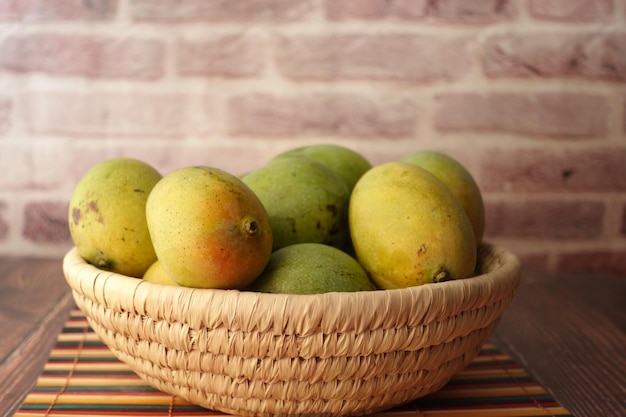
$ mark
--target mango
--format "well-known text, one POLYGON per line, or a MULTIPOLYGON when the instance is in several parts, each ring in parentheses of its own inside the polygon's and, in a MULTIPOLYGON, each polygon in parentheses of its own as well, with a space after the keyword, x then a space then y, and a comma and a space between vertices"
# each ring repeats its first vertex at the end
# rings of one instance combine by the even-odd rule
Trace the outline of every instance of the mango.
POLYGON ((427 170, 433 174, 449 188, 462 205, 469 219, 472 226, 477 244, 480 244, 483 238, 485 223, 485 210, 481 192, 475 180, 469 171, 459 162, 453 158, 440 152, 434 151, 425 150, 413 152, 407 155, 399 161, 415 164, 427 170))
POLYGON ((347 218, 350 190, 341 176, 327 166, 308 157, 296 156, 286 157, 270 160, 267 164, 243 177, 243 182, 247 184, 260 199, 267 211, 272 229, 273 237, 273 251, 297 243, 321 243, 340 248, 344 247, 349 242, 349 234, 347 218))
POLYGON ((157 170, 145 162, 130 158, 113 158, 95 165, 80 179, 74 189, 70 200, 68 218, 69 229, 72 240, 82 258, 99 268, 134 277, 141 277, 156 259, 155 253, 148 230, 145 212, 147 199, 152 189, 162 177, 157 170))
POLYGON ((163 268, 159 260, 157 260, 152 264, 144 274, 142 278, 144 281, 166 285, 179 286, 169 275, 163 268))
POLYGON ((369 161, 359 153, 353 150, 343 146, 331 144, 315 144, 291 149, 275 156, 273 159, 292 156, 304 156, 325 164, 339 174, 345 181, 351 191, 360 177, 372 167, 369 161))
POLYGON ((416 165, 402 162, 389 162, 372 168, 357 183, 352 193, 349 211, 349 222, 354 250, 358 260, 378 287, 386 289, 401 288, 472 276, 476 265, 477 248, 471 224, 461 205, 448 188, 430 172, 416 165))
POLYGON ((178 285, 199 288, 242 288, 248 286, 264 269, 271 255, 272 233, 267 212, 258 198, 239 178, 217 168, 202 166, 188 166, 169 173, 154 187, 147 201, 146 212, 148 227, 157 256, 163 268, 178 285))
POLYGON ((370 291, 376 288, 360 264, 346 253, 336 248, 326 245, 314 243, 302 243, 288 246, 280 249, 273 253, 267 266, 259 278, 255 280, 250 290, 272 293, 303 294, 315 294, 333 292, 370 291))

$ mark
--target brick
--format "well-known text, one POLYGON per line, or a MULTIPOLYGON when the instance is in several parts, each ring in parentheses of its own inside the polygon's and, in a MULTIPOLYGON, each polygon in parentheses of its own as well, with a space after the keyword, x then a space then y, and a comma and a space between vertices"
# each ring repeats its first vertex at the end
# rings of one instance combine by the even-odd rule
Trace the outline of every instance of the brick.
POLYGON ((4 168, 0 179, 0 190, 23 191, 29 189, 45 190, 56 189, 63 184, 68 174, 65 169, 71 159, 71 148, 67 146, 67 142, 35 141, 31 139, 17 144, 0 142, 0 167, 4 168))
POLYGON ((0 135, 4 134, 10 130, 11 124, 13 108, 13 104, 11 99, 4 97, 0 97, 0 135))
POLYGON ((69 183, 73 185, 91 168, 96 164, 110 158, 117 157, 130 157, 140 159, 150 164, 164 175, 176 169, 192 165, 207 165, 222 169, 235 175, 239 175, 257 168, 266 163, 272 156, 289 147, 282 141, 264 141, 255 139, 250 140, 240 139, 234 140, 226 139, 218 141, 162 141, 156 142, 132 141, 128 143, 119 143, 108 145, 104 148, 94 145, 88 141, 80 141, 73 145, 73 152, 74 157, 66 174, 69 183))
POLYGON ((626 147, 607 146, 598 148, 582 149, 565 148, 551 149, 528 148, 524 149, 498 149, 486 150, 481 156, 480 170, 478 176, 481 189, 487 192, 551 192, 566 193, 589 192, 626 192, 626 147))
POLYGON ((597 251, 590 251, 570 252, 559 254, 557 264, 557 269, 561 271, 572 272, 605 272, 621 274, 626 274, 626 251, 621 250, 599 250, 597 251))
POLYGON ((479 131, 506 132, 530 135, 565 137, 598 137, 606 135, 608 107, 607 99, 600 95, 581 93, 552 92, 544 93, 520 93, 508 92, 483 94, 470 92, 468 93, 446 93, 436 96, 437 108, 434 120, 435 127, 442 132, 464 132, 479 131))
POLYGON ((369 20, 389 18, 401 20, 422 20, 427 19, 452 23, 487 23, 505 20, 514 15, 515 10, 511 1, 493 0, 326 0, 325 7, 327 17, 331 20, 337 20, 356 19, 369 20))
POLYGON ((325 0, 325 9, 327 17, 332 20, 340 20, 354 18, 367 19, 387 17, 389 7, 391 2, 383 0, 325 0))
POLYGON ((261 143, 250 143, 246 145, 224 141, 223 143, 219 143, 208 145, 187 146, 183 148, 170 149, 170 154, 174 151, 178 152, 175 159, 171 161, 177 167, 181 167, 185 165, 202 164, 218 168, 226 171, 234 175, 240 175, 249 172, 262 166, 273 156, 277 153, 276 146, 266 141, 257 141, 261 143))
POLYGON ((165 48, 161 41, 126 38, 108 38, 89 36, 42 33, 40 34, 11 36, 4 39, 0 45, 0 68, 16 72, 40 72, 63 76, 77 76, 101 78, 157 79, 163 75, 165 48))
POLYGON ((393 34, 331 34, 283 36, 277 38, 277 65, 280 71, 289 78, 300 80, 352 80, 356 79, 375 80, 393 80, 421 82, 458 79, 470 71, 470 60, 466 49, 467 41, 466 37, 440 37, 397 33, 393 34))
POLYGON ((237 96, 229 102, 230 129, 234 134, 291 136, 316 135, 320 134, 347 137, 398 137, 409 136, 413 134, 416 121, 416 109, 413 102, 403 99, 392 99, 356 94, 320 93, 286 96, 258 93, 254 94, 237 96))
POLYGON ((593 239, 598 237, 602 234, 605 214, 605 206, 602 202, 579 200, 575 201, 567 200, 538 200, 528 199, 523 201, 485 201, 485 208, 486 224, 485 237, 492 238, 575 239, 593 239))
POLYGON ((93 0, 87 1, 65 0, 4 0, 0 2, 0 20, 48 21, 61 20, 108 20, 113 18, 117 10, 117 0, 93 0))
POLYGON ((183 22, 190 21, 227 22, 290 22, 308 20, 316 8, 316 0, 260 0, 238 1, 208 0, 131 0, 130 7, 132 17, 136 20, 141 21, 183 22))
POLYGON ((187 135, 203 133, 209 129, 211 121, 209 115, 211 108, 210 102, 204 96, 186 95, 181 93, 93 92, 84 93, 35 91, 27 94, 25 102, 26 125, 31 133, 42 134, 54 134, 74 136, 119 137, 146 137, 150 138, 169 137, 183 137, 187 135))
POLYGON ((68 202, 44 201, 39 202, 32 202, 26 205, 24 209, 24 219, 23 236, 30 241, 40 243, 70 243, 71 239, 68 226, 68 202))
POLYGON ((547 20, 573 22, 586 22, 605 21, 609 19, 613 12, 613 2, 610 0, 530 0, 528 6, 531 16, 538 19, 547 20))
POLYGON ((612 81, 626 81, 626 32, 608 33, 598 32, 586 33, 578 32, 574 33, 513 33, 492 36, 485 41, 482 62, 485 73, 491 77, 574 77, 612 81))
POLYGON ((4 241, 8 238, 10 229, 9 226, 9 222, 7 219, 6 215, 7 207, 6 209, 6 204, 4 201, 0 201, 0 242, 4 241))
POLYGON ((435 0, 430 2, 430 7, 433 9, 431 13, 439 19, 450 22, 461 23, 486 23, 505 20, 509 18, 515 14, 514 2, 509 0, 435 0))
POLYGON ((178 44, 177 51, 178 71, 184 76, 213 76, 236 77, 247 77, 257 75, 264 69, 266 59, 265 44, 260 38, 245 34, 230 34, 226 35, 216 35, 209 38, 195 39, 181 39, 178 44))
POLYGON ((331 20, 361 19, 366 20, 381 19, 391 17, 406 20, 418 20, 427 17, 429 2, 426 0, 326 0, 325 5, 326 16, 331 20))

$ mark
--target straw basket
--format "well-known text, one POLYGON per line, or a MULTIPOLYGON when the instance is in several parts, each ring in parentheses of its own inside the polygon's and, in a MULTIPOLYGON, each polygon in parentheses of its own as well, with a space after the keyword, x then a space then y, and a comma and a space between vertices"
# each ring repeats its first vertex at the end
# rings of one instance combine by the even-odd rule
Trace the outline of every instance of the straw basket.
POLYGON ((204 407, 240 415, 362 415, 394 407, 438 390, 472 361, 497 324, 501 315, 511 300, 520 278, 520 263, 514 255, 500 247, 484 244, 480 249, 476 277, 398 290, 310 295, 267 294, 232 290, 204 290, 160 285, 100 270, 82 260, 74 247, 65 257, 63 267, 77 305, 84 312, 97 335, 117 356, 153 387, 204 407))

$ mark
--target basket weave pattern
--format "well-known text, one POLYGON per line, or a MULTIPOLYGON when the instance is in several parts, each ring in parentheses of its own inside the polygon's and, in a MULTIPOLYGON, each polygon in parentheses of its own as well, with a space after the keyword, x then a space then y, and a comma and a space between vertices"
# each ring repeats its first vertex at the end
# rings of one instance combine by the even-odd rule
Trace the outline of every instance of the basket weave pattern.
POLYGON ((265 294, 232 290, 204 290, 159 285, 101 270, 87 264, 73 248, 65 257, 63 268, 77 305, 85 314, 97 335, 118 357, 155 388, 181 397, 200 406, 240 415, 356 415, 372 413, 404 403, 438 390, 472 361, 497 324, 501 315, 511 300, 520 278, 520 264, 516 257, 502 248, 485 244, 479 250, 478 277, 398 290, 310 295, 265 294))

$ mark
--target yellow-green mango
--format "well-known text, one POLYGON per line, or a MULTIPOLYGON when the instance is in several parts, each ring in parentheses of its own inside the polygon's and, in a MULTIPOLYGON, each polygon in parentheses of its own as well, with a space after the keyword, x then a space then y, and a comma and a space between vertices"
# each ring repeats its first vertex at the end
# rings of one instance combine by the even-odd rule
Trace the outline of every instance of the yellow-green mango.
POLYGON ((242 288, 248 286, 262 271, 269 260, 272 246, 272 233, 265 208, 254 193, 238 177, 216 168, 203 166, 188 166, 169 173, 154 187, 147 201, 146 210, 148 226, 157 256, 163 268, 177 284, 184 286, 199 288, 242 288))
POLYGON ((307 157, 297 156, 287 156, 267 162, 267 164, 243 177, 243 181, 252 189, 262 202, 268 213, 273 233, 273 251, 297 243, 320 243, 342 248, 348 244, 349 234, 347 218, 350 190, 341 176, 326 165, 307 157))
POLYGON ((469 219, 473 229, 477 243, 480 244, 483 238, 485 223, 485 210, 481 192, 475 180, 471 174, 461 163, 449 156, 440 152, 427 150, 413 152, 407 155, 399 161, 416 164, 427 170, 433 174, 449 188, 462 205, 469 219))
POLYGON ((358 180, 362 175, 372 167, 369 161, 359 153, 344 146, 332 144, 316 144, 312 145, 308 145, 288 150, 275 156, 273 159, 280 158, 286 156, 303 156, 308 157, 324 164, 337 172, 345 181, 351 191, 358 180))
POLYGON ((431 173, 417 165, 400 162, 389 162, 372 168, 359 181, 352 192, 349 214, 349 221, 353 245, 358 260, 376 284, 383 289, 401 288, 448 280, 465 278, 472 275, 476 266, 477 248, 471 224, 462 207, 449 189, 431 173))
POLYGON ((159 260, 157 260, 150 266, 144 274, 142 278, 144 281, 166 285, 179 286, 169 275, 163 268, 159 260))
POLYGON ((322 244, 312 243, 301 243, 284 247, 274 252, 266 268, 250 289, 256 291, 274 293, 303 294, 314 294, 332 292, 347 292, 376 290, 376 288, 361 265, 353 258, 338 248, 322 244))
POLYGON ((155 185, 162 177, 157 170, 145 162, 130 158, 113 158, 93 166, 79 181, 73 191, 69 206, 68 222, 71 237, 82 258, 99 268, 134 277, 141 277, 148 268, 157 258, 150 238, 145 215, 146 202, 151 191, 155 185))

